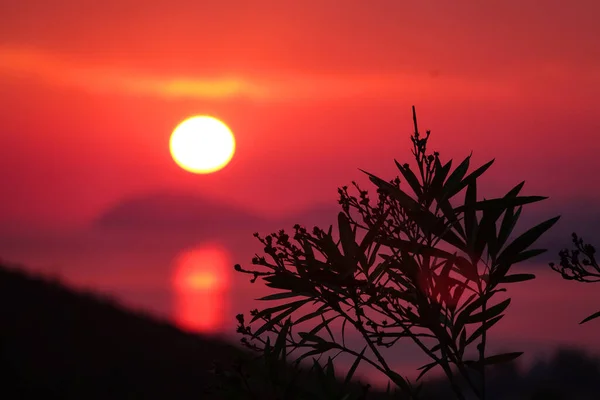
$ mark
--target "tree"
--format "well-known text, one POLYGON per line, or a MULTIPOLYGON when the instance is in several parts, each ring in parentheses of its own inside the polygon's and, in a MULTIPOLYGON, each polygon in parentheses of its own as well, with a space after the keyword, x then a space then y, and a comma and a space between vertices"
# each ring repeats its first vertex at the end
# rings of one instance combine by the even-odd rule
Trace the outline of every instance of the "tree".
MULTIPOLYGON (((600 267, 595 257, 595 247, 589 244, 584 243, 583 239, 579 237, 576 233, 572 233, 572 239, 575 249, 563 249, 559 252, 560 262, 558 266, 554 263, 549 263, 550 267, 557 272, 566 280, 573 280, 584 283, 600 282, 600 267), (583 259, 580 259, 580 255, 583 255, 583 259)), ((600 310, 582 320, 580 324, 585 323, 593 319, 600 317, 600 310)))
POLYGON ((427 153, 430 130, 423 136, 419 133, 416 114, 413 106, 414 133, 411 138, 417 170, 395 161, 402 178, 387 181, 364 171, 378 190, 375 201, 357 183, 353 184, 359 196, 352 196, 345 186, 339 189, 341 211, 338 215, 336 235, 332 226, 325 230, 315 226, 311 231, 297 224, 291 237, 284 230, 265 236, 255 235, 264 246, 264 255, 253 257, 254 270, 235 265, 237 271, 252 275, 252 282, 260 280, 278 292, 259 299, 280 304, 251 312, 251 320, 247 324, 243 315, 238 315, 238 331, 244 336, 242 342, 274 365, 278 362, 290 362, 298 368, 302 360, 313 357, 313 367, 333 375, 333 361, 341 354, 351 355, 355 360, 347 376, 349 382, 359 363, 367 363, 389 379, 403 398, 419 398, 420 385, 415 385, 391 368, 383 350, 410 341, 429 357, 430 362, 422 366, 419 379, 435 367, 441 367, 457 399, 465 399, 469 391, 481 400, 486 398, 486 366, 516 359, 523 353, 488 354, 488 331, 502 319, 512 299, 497 300, 511 284, 536 278, 533 274, 509 273, 513 265, 541 254, 546 250, 529 248, 560 218, 556 217, 541 223, 509 242, 523 206, 546 199, 539 196, 519 196, 525 182, 520 183, 500 198, 478 200, 477 185, 479 177, 493 164, 492 160, 468 174, 471 156, 467 157, 452 171, 452 160, 443 164, 437 152, 427 153), (363 339, 364 347, 354 348, 346 342, 347 330, 353 330, 363 339), (330 327, 334 321, 341 321, 341 331, 335 333, 330 327), (459 193, 464 195, 462 204, 456 204, 459 193))

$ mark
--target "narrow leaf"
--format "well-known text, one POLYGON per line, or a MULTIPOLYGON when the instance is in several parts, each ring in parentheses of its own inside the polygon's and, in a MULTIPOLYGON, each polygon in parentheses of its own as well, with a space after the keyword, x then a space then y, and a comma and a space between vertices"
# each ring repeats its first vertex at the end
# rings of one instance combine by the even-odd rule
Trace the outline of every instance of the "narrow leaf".
POLYGON ((460 185, 462 180, 469 168, 471 155, 470 155, 464 159, 448 178, 444 186, 442 197, 444 199, 449 199, 449 194, 455 192, 460 185))
POLYGON ((428 364, 427 364, 420 367, 416 370, 422 370, 416 379, 416 381, 419 381, 424 375, 438 364, 437 362, 433 362, 428 364))
MULTIPOLYGON (((476 181, 472 181, 468 186, 465 194, 464 209, 464 221, 466 237, 467 244, 468 248, 472 248, 474 244, 475 240, 475 232, 477 228, 478 224, 475 207, 477 194, 477 188, 476 181)), ((455 213, 457 210, 455 208, 455 213)))
POLYGON ((594 319, 600 317, 600 311, 589 316, 580 322, 580 324, 582 324, 594 319))
POLYGON ((507 275, 502 278, 501 277, 500 283, 513 283, 526 281, 530 280, 535 279, 535 275, 533 274, 513 274, 511 275, 507 275))
MULTIPOLYGON (((505 208, 514 207, 537 202, 547 199, 549 197, 537 196, 520 196, 522 197, 506 198, 499 198, 487 200, 478 201, 475 205, 475 209, 481 211, 487 208, 505 208)), ((461 212, 465 210, 466 206, 460 206, 455 209, 456 212, 461 212)))
POLYGON ((269 308, 262 310, 254 316, 250 321, 253 322, 264 316, 268 314, 273 314, 280 311, 285 310, 289 308, 299 307, 309 301, 308 299, 304 299, 293 302, 269 308))
POLYGON ((405 180, 410 186, 414 193, 419 197, 422 195, 422 190, 421 185, 418 180, 414 173, 409 169, 411 168, 406 168, 402 165, 396 160, 394 160, 397 167, 403 176, 405 180))
POLYGON ((511 299, 509 298, 491 307, 486 309, 485 312, 476 313, 466 318, 466 324, 470 323, 483 322, 499 315, 507 308, 511 301, 511 299))
POLYGON ((269 295, 256 299, 257 300, 261 301, 276 300, 300 296, 312 297, 313 295, 314 294, 305 293, 307 294, 292 292, 279 292, 281 293, 277 293, 269 295))
POLYGON ((517 358, 523 354, 523 352, 510 352, 512 353, 508 353, 500 354, 488 357, 485 358, 484 363, 486 365, 496 364, 508 362, 513 360, 517 358))
POLYGON ((497 261, 498 263, 507 262, 511 264, 515 262, 512 261, 517 257, 519 253, 527 249, 532 244, 544 233, 556 223, 561 216, 558 216, 541 223, 525 232, 506 247, 506 248, 499 256, 497 261))
POLYGON ((356 256, 356 247, 355 236, 348 219, 344 212, 340 212, 338 215, 338 220, 340 239, 344 253, 346 257, 348 262, 352 262, 356 256))
POLYGON ((482 336, 483 332, 487 331, 501 319, 503 318, 504 314, 502 314, 486 321, 474 331, 472 335, 465 341, 465 346, 467 346, 481 336, 482 336))
POLYGON ((272 328, 273 326, 292 313, 308 302, 308 300, 303 300, 294 305, 276 316, 267 321, 264 325, 259 328, 253 333, 253 337, 256 338, 262 333, 272 328))
POLYGON ((463 179, 461 183, 452 190, 447 193, 446 197, 449 199, 458 193, 464 188, 473 182, 480 176, 494 163, 495 159, 493 159, 477 169, 470 174, 464 179, 463 179))
POLYGON ((346 385, 349 384, 352 379, 357 368, 363 358, 363 356, 367 348, 367 346, 365 346, 358 356, 357 355, 356 359, 349 370, 346 376, 344 381, 346 385))

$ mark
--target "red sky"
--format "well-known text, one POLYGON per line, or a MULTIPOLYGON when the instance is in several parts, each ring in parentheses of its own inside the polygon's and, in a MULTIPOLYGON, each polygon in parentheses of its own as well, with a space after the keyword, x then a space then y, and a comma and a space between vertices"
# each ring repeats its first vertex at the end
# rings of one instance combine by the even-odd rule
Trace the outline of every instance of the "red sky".
POLYGON ((140 1, 30 0, 26 2, 3 2, 0 6, 0 169, 0 185, 7 193, 0 200, 0 221, 25 222, 54 226, 84 223, 104 208, 126 196, 162 188, 188 190, 237 203, 262 212, 284 212, 336 199, 336 187, 359 177, 358 167, 389 176, 395 173, 392 158, 409 158, 410 105, 416 104, 422 127, 433 129, 432 145, 448 157, 464 157, 473 149, 475 161, 499 160, 487 179, 507 187, 527 178, 530 189, 559 198, 599 195, 598 189, 584 189, 580 182, 600 166, 593 154, 599 147, 600 48, 596 45, 600 32, 595 20, 600 8, 596 1, 490 1, 379 1, 369 5, 362 1, 304 1, 300 2, 223 0, 211 2, 186 0, 140 1), (194 176, 177 168, 168 154, 168 137, 176 124, 192 114, 212 114, 224 120, 236 134, 238 146, 234 161, 225 170, 210 176, 194 176))

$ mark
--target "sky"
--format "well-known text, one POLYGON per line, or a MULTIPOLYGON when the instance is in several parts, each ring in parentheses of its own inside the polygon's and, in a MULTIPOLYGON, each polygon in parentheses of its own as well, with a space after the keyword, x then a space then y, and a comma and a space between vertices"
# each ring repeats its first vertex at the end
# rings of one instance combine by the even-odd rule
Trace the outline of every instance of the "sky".
POLYGON ((600 6, 596 0, 485 1, 319 0, 296 1, 190 0, 155 1, 27 0, 0 3, 0 232, 5 240, 14 232, 62 232, 89 226, 134 199, 165 193, 192 195, 241 209, 262 219, 277 218, 328 205, 335 206, 338 186, 365 180, 358 167, 390 179, 397 174, 393 160, 410 161, 411 106, 415 104, 421 130, 432 129, 430 144, 444 160, 465 158, 472 150, 474 165, 497 159, 482 181, 483 193, 501 195, 524 179, 526 194, 551 196, 542 208, 573 217, 583 228, 593 228, 587 213, 598 219, 596 204, 600 198, 600 186, 593 184, 600 166, 600 101, 600 28, 596 21, 600 6), (200 114, 213 115, 228 124, 237 139, 236 155, 227 167, 211 175, 194 175, 179 168, 170 157, 168 143, 171 132, 184 118, 200 114))
POLYGON ((284 213, 335 199, 337 187, 359 177, 358 168, 393 176, 393 158, 408 158, 412 104, 416 105, 422 127, 432 129, 432 145, 448 157, 464 157, 473 149, 475 161, 497 157, 498 165, 488 179, 508 185, 530 178, 532 188, 557 197, 598 196, 598 190, 585 188, 581 183, 599 163, 592 157, 598 145, 598 104, 600 51, 597 46, 598 29, 593 19, 599 6, 593 1, 563 1, 415 2, 382 0, 370 6, 361 1, 251 2, 227 0, 221 1, 53 1, 30 0, 26 2, 3 2, 0 9, 3 20, 0 29, 0 184, 11 192, 0 200, 0 221, 52 226, 81 224, 121 199, 158 188, 192 191, 266 213, 284 213), (239 146, 233 162, 219 174, 197 177, 178 168, 169 155, 167 142, 172 129, 188 115, 209 114, 221 118, 233 131, 239 146))

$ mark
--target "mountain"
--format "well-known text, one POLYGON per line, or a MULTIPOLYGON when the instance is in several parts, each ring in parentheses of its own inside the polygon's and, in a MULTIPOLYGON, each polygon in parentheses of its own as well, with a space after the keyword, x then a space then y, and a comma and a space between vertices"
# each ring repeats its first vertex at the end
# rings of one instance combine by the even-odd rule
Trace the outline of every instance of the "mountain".
POLYGON ((124 199, 105 210, 92 222, 91 227, 95 232, 110 233, 143 232, 147 234, 179 234, 211 237, 223 233, 242 232, 249 235, 255 232, 268 233, 282 229, 292 231, 294 225, 298 223, 311 228, 315 225, 322 226, 336 224, 339 205, 318 205, 279 217, 265 217, 231 204, 188 193, 163 191, 139 195, 134 197, 124 199))
POLYGON ((264 222, 264 218, 242 209, 226 203, 187 193, 171 192, 164 191, 145 194, 125 199, 101 213, 93 222, 92 227, 107 230, 147 230, 154 231, 161 230, 193 232, 219 229, 230 229, 238 227, 250 227, 258 225, 264 222))

